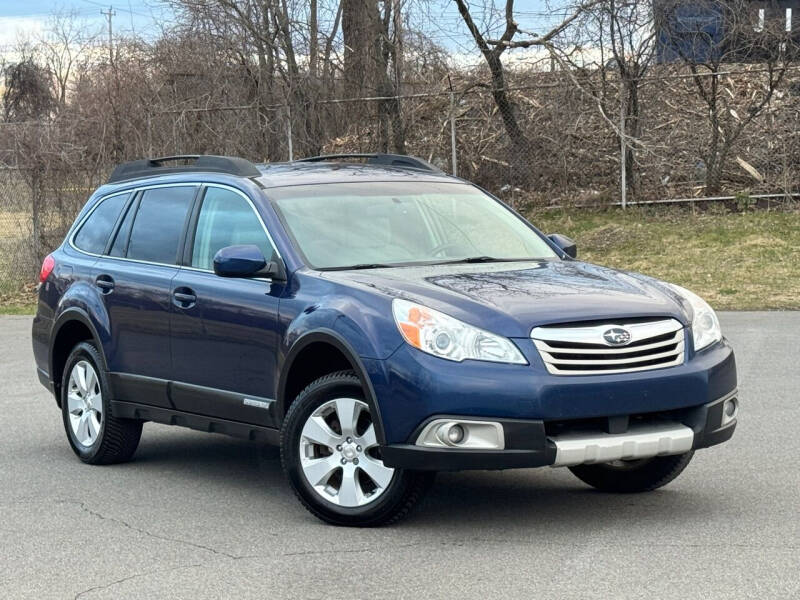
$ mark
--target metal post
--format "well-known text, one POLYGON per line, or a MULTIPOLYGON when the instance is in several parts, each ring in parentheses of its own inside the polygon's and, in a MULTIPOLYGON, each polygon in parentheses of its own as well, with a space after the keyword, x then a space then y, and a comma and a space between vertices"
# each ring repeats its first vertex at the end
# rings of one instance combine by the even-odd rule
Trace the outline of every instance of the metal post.
POLYGON ((153 156, 152 135, 152 114, 148 109, 147 116, 147 139, 148 151, 147 156, 151 157, 153 156))
POLYGON ((456 108, 455 101, 455 95, 451 89, 450 96, 450 117, 451 139, 452 172, 453 176, 457 176, 457 164, 456 141, 456 125, 455 112, 456 108))
POLYGON ((621 206, 623 210, 626 208, 627 202, 626 175, 626 152, 627 148, 626 133, 626 103, 624 82, 621 79, 620 86, 620 122, 619 126, 620 136, 620 182, 621 206))
POLYGON ((286 110, 287 116, 287 130, 288 152, 288 159, 290 162, 293 161, 293 148, 292 133, 291 112, 290 108, 287 104, 286 110))

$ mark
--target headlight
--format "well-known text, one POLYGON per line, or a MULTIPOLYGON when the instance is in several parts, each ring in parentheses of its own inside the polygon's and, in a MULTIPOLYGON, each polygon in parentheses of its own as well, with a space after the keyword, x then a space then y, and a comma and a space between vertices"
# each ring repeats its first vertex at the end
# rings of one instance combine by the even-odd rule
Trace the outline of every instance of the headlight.
POLYGON ((720 325, 717 317, 713 309, 701 298, 689 290, 673 284, 668 284, 690 304, 693 313, 692 318, 692 328, 694 347, 695 351, 700 350, 722 339, 722 335, 720 325))
POLYGON ((467 324, 438 311, 401 299, 395 299, 392 305, 395 321, 405 341, 416 348, 435 356, 454 361, 462 361, 467 359, 518 364, 528 364, 519 349, 508 339, 467 324))

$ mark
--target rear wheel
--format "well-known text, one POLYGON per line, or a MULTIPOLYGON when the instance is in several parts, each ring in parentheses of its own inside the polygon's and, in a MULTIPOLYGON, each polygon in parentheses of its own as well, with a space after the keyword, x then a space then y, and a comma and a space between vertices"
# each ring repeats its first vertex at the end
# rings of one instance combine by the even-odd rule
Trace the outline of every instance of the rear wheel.
POLYGON ((97 349, 92 342, 82 342, 74 348, 67 360, 61 387, 62 418, 69 442, 73 450, 82 461, 91 464, 109 464, 128 461, 133 455, 139 443, 143 423, 137 420, 116 418, 110 414, 110 390, 105 372, 98 366, 103 363, 97 349))
POLYGON ((349 370, 321 377, 306 388, 290 407, 281 432, 281 457, 284 470, 296 494, 306 508, 320 519, 336 525, 375 526, 395 522, 406 516, 426 490, 432 480, 432 474, 394 469, 383 464, 372 413, 364 397, 359 379, 349 370))
POLYGON ((605 492, 624 493, 634 493, 651 491, 666 485, 677 477, 686 467, 695 453, 691 451, 684 454, 654 457, 653 458, 627 461, 623 460, 608 463, 581 465, 570 467, 571 472, 584 482, 593 487, 605 492))

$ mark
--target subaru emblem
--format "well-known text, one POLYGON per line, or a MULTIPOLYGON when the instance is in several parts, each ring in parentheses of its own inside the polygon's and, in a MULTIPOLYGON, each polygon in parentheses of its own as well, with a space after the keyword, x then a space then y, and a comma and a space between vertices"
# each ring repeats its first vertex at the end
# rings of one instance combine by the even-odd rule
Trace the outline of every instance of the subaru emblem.
POLYGON ((615 346, 623 346, 628 344, 631 340, 631 335, 629 331, 620 327, 614 327, 609 329, 603 333, 603 338, 608 345, 615 346))

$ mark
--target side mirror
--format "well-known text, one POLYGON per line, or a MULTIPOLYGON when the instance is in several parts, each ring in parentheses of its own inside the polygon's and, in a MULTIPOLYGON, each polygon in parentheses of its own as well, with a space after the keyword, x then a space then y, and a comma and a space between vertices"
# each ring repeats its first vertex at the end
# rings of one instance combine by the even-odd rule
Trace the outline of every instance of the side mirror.
POLYGON ((262 252, 256 245, 236 245, 226 247, 219 250, 214 257, 213 262, 214 271, 218 276, 244 278, 256 276, 261 276, 279 280, 286 280, 285 267, 280 259, 267 262, 262 252))
POLYGON ((283 262, 279 257, 275 260, 267 262, 265 267, 258 273, 258 275, 280 282, 285 282, 287 278, 285 266, 283 262))
POLYGON ((576 258, 577 254, 577 248, 576 244, 573 240, 566 236, 557 233, 555 234, 549 234, 548 238, 566 254, 572 258, 576 258))

